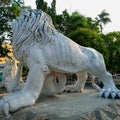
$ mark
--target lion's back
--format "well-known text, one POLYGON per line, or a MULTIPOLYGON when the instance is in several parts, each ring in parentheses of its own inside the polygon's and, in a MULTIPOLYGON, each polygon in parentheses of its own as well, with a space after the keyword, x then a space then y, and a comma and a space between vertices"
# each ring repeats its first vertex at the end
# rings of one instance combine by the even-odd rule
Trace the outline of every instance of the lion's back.
POLYGON ((43 47, 43 52, 45 59, 45 60, 48 65, 49 66, 53 69, 57 69, 63 71, 77 72, 81 70, 79 69, 84 69, 81 67, 85 67, 82 65, 84 65, 86 61, 85 56, 85 55, 81 50, 81 46, 80 46, 68 38, 63 35, 58 33, 58 37, 57 35, 56 38, 51 42, 45 45, 44 49, 43 47))

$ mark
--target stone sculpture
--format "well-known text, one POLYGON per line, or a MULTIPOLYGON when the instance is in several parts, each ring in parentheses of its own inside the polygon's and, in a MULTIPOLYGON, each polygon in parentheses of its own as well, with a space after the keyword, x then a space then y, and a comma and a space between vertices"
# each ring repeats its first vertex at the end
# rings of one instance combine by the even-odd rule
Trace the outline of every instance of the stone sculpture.
MULTIPOLYGON (((12 25, 13 31, 13 38, 12 42, 14 50, 14 54, 17 60, 22 64, 28 67, 29 71, 26 82, 24 86, 20 91, 11 93, 3 97, 1 101, 0 102, 0 113, 4 114, 8 116, 10 111, 11 112, 18 110, 19 108, 29 106, 35 104, 36 101, 40 94, 42 90, 43 86, 44 83, 54 78, 53 74, 68 73, 76 73, 78 78, 77 82, 77 86, 74 86, 75 90, 81 91, 84 87, 86 80, 86 76, 87 72, 89 72, 93 74, 103 81, 104 85, 103 90, 102 88, 99 94, 99 95, 104 97, 107 98, 111 96, 113 98, 120 97, 120 92, 116 87, 113 81, 112 75, 106 71, 106 69, 103 57, 99 52, 91 48, 84 47, 77 44, 57 31, 54 27, 51 19, 47 14, 40 10, 24 10, 23 12, 22 10, 20 17, 19 17, 14 21, 12 25)), ((48 82, 46 89, 48 85, 49 87, 51 87, 48 82)))
POLYGON ((20 90, 24 83, 21 78, 21 67, 20 63, 17 67, 18 62, 15 60, 15 58, 11 59, 7 59, 5 67, 3 71, 2 82, 2 86, 6 88, 8 92, 12 92, 15 91, 20 90))

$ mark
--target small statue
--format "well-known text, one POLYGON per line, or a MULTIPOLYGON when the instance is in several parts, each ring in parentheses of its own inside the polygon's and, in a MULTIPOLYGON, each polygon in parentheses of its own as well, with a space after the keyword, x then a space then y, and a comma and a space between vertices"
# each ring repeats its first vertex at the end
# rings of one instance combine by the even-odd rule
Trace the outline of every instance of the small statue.
POLYGON ((16 58, 11 58, 13 59, 7 59, 5 67, 3 71, 2 82, 2 86, 5 87, 8 92, 13 92, 19 90, 20 90, 24 83, 22 80, 21 76, 21 72, 22 66, 17 62, 18 61, 14 59, 16 58))

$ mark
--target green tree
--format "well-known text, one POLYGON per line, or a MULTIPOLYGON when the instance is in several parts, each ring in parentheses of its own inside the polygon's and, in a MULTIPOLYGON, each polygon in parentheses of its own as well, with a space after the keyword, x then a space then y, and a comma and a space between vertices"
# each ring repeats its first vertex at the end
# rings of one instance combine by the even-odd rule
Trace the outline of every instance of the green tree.
POLYGON ((40 9, 47 13, 51 16, 53 23, 55 26, 56 28, 56 0, 53 0, 51 4, 51 6, 48 6, 47 2, 46 2, 43 0, 36 0, 36 3, 37 9, 40 9))
POLYGON ((72 32, 73 31, 77 30, 79 28, 88 28, 92 30, 94 30, 99 33, 99 27, 96 25, 94 20, 92 20, 92 18, 84 16, 78 12, 77 11, 73 12, 70 16, 69 13, 68 14, 67 10, 64 10, 62 14, 58 15, 57 14, 57 19, 56 23, 57 21, 57 26, 60 30, 61 31, 66 35, 72 32))
POLYGON ((111 23, 111 19, 109 17, 109 13, 105 11, 107 10, 103 10, 99 15, 98 13, 98 17, 94 18, 96 19, 96 24, 99 25, 101 32, 102 34, 103 30, 103 25, 105 25, 109 23, 110 21, 111 23))
POLYGON ((46 2, 43 0, 36 0, 36 3, 37 9, 40 9, 44 11, 44 12, 48 12, 48 6, 47 2, 46 2))
POLYGON ((19 0, 17 1, 13 0, 9 1, 10 0, 4 0, 1 5, 0 8, 0 19, 1 17, 0 22, 0 57, 3 57, 8 55, 6 54, 10 51, 6 49, 8 48, 6 46, 5 49, 2 45, 2 44, 5 40, 9 40, 11 39, 11 35, 12 31, 11 32, 10 22, 18 16, 19 16, 20 11, 20 7, 23 5, 19 0))
POLYGON ((67 35, 67 34, 70 29, 70 20, 69 22, 70 19, 69 18, 70 16, 66 9, 62 12, 62 14, 56 16, 56 25, 57 23, 56 27, 60 32, 66 35, 67 35))
POLYGON ((94 30, 98 33, 100 33, 99 28, 96 24, 96 21, 91 18, 92 17, 87 17, 87 28, 92 29, 90 30, 94 30))
POLYGON ((47 13, 51 16, 53 23, 55 27, 57 26, 56 21, 56 0, 53 0, 51 3, 51 7, 48 7, 48 12, 47 13))
POLYGON ((64 10, 61 15, 57 15, 57 25, 60 30, 61 31, 66 35, 72 32, 73 31, 74 31, 78 28, 80 27, 83 28, 87 27, 87 18, 76 11, 71 14, 73 15, 68 15, 70 14, 66 11, 68 10, 64 10))
POLYGON ((108 62, 107 66, 109 70, 113 73, 118 72, 120 72, 120 64, 119 60, 120 56, 120 32, 112 32, 107 34, 102 36, 104 40, 106 45, 106 49, 108 49, 109 53, 108 62))
POLYGON ((70 21, 71 27, 70 26, 71 31, 73 31, 77 29, 78 28, 86 28, 87 26, 87 18, 79 13, 80 12, 75 11, 75 13, 74 11, 70 17, 70 21))
POLYGON ((3 57, 8 56, 8 52, 10 52, 5 44, 4 48, 2 45, 4 40, 4 37, 1 37, 0 40, 0 57, 3 57))
POLYGON ((52 15, 55 16, 56 14, 56 0, 53 0, 51 4, 51 7, 49 12, 51 16, 52 15))

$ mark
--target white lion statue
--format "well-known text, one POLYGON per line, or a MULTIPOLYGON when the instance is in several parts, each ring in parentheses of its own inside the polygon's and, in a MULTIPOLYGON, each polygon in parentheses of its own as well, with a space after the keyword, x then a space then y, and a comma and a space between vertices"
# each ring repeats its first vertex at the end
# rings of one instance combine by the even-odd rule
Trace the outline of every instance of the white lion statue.
MULTIPOLYGON (((111 74, 107 72, 104 61, 103 56, 97 51, 91 48, 81 46, 77 44, 70 39, 58 32, 54 27, 51 19, 47 14, 40 10, 23 10, 21 13, 20 17, 19 17, 14 21, 12 25, 13 31, 13 36, 12 43, 14 50, 14 54, 16 58, 21 64, 26 66, 29 68, 29 72, 24 86, 20 91, 11 93, 3 97, 1 101, 0 102, 0 113, 4 114, 7 116, 11 112, 18 110, 20 108, 28 106, 35 104, 36 101, 41 93, 42 89, 44 85, 45 84, 46 86, 44 91, 49 88, 49 91, 52 90, 49 81, 49 80, 54 79, 54 74, 75 73, 77 76, 77 80, 76 85, 72 87, 72 90, 78 91, 82 91, 84 87, 86 80, 87 74, 88 72, 93 74, 103 81, 104 85, 103 89, 100 90, 99 96, 102 96, 106 98, 111 97, 113 98, 120 97, 120 92, 116 87, 113 81, 112 75, 111 74)), ((60 78, 62 78, 61 75, 60 78)))

